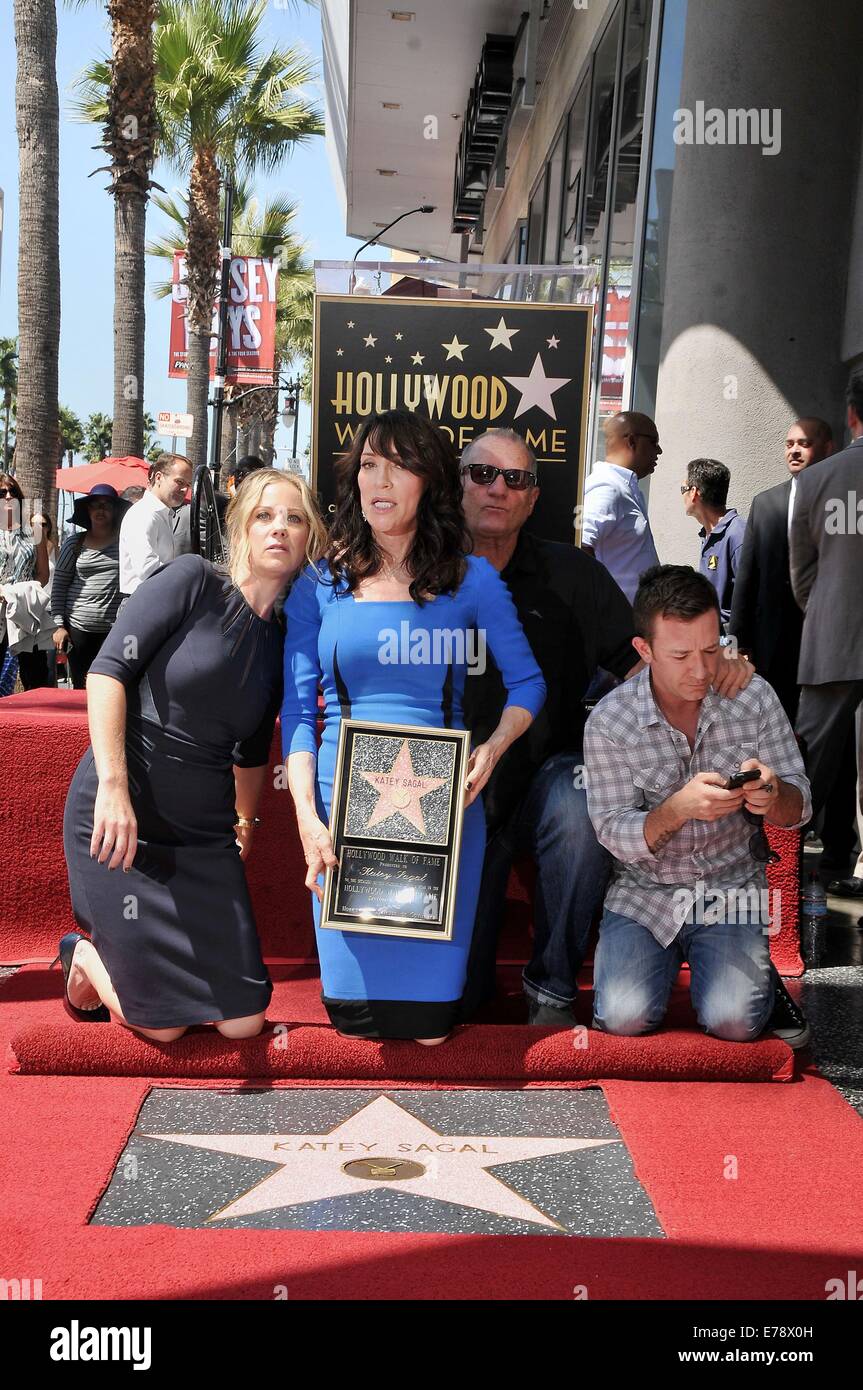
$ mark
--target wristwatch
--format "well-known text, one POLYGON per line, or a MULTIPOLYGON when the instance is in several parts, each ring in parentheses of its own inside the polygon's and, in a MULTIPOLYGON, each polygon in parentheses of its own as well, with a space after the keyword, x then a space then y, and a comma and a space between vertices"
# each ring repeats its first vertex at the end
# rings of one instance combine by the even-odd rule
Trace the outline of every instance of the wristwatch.
POLYGON ((235 823, 235 827, 244 828, 250 828, 260 826, 261 822, 260 818, 256 817, 249 818, 241 816, 237 816, 235 823))

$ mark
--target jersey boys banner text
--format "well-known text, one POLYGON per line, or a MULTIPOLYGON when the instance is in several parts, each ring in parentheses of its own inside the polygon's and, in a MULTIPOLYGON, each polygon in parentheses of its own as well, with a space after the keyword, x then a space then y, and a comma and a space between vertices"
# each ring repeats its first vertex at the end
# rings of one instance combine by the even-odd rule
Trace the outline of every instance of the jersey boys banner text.
MULTIPOLYGON (((270 258, 234 256, 231 261, 228 285, 227 334, 227 380, 243 384, 269 385, 273 381, 277 287, 279 260, 270 258)), ((188 337, 186 312, 185 253, 176 251, 173 256, 169 376, 185 378, 187 374, 188 337)), ((213 333, 210 350, 210 380, 215 376, 218 323, 218 307, 216 303, 213 313, 213 333)))
POLYGON ((576 536, 575 513, 583 494, 592 311, 590 306, 484 300, 317 295, 315 303, 312 465, 314 481, 326 511, 334 499, 334 467, 369 414, 395 408, 413 410, 431 419, 452 441, 459 456, 470 440, 490 428, 512 427, 525 437, 537 457, 541 493, 529 527, 539 536, 572 543, 576 536))

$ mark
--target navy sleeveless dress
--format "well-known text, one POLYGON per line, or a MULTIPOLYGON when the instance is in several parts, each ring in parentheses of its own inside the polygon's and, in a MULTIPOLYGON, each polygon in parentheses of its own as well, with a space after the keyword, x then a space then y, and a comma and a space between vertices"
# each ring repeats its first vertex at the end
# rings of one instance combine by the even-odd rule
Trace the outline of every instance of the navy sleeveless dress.
POLYGON ((77 923, 89 933, 110 976, 127 1022, 149 1028, 179 1027, 254 1015, 265 1010, 273 990, 262 957, 244 870, 234 834, 235 810, 234 766, 262 766, 269 761, 272 736, 282 692, 283 630, 278 618, 260 619, 226 575, 200 556, 184 554, 157 570, 130 596, 89 671, 119 680, 127 694, 126 750, 130 796, 137 820, 138 848, 129 873, 89 856, 98 781, 92 748, 87 749, 72 778, 65 807, 64 840, 73 910, 77 923))
MULTIPOLYGON (((507 703, 537 713, 545 699, 545 685, 520 624, 507 587, 487 560, 469 557, 463 583, 454 595, 440 595, 422 605, 409 601, 364 601, 333 585, 326 564, 307 568, 294 584, 286 606, 285 679, 281 721, 284 756, 303 750, 317 755, 318 815, 328 824, 341 715, 371 722, 463 729, 463 694, 469 666, 482 660, 483 640, 494 657, 508 692, 507 703), (324 732, 319 751, 316 735, 319 684, 325 701, 324 732), (448 642, 441 634, 472 631, 475 639, 448 642), (411 661, 410 651, 429 658, 411 661), (468 660, 446 660, 454 652, 468 660)), ((324 1002, 332 1022, 341 1032, 368 1037, 433 1037, 446 1035, 455 1022, 464 983, 485 847, 485 822, 481 798, 465 811, 458 879, 454 936, 449 942, 393 938, 319 928, 320 906, 312 896, 324 1002)))

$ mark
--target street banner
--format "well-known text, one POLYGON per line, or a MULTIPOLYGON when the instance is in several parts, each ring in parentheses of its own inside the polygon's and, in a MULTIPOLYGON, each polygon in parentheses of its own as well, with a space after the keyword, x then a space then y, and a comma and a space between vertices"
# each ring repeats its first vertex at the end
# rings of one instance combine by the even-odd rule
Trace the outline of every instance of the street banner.
POLYGON ((569 304, 390 296, 368 297, 318 294, 315 301, 313 384, 312 482, 320 494, 324 510, 331 513, 334 500, 334 467, 370 414, 396 408, 414 411, 432 420, 451 440, 459 457, 470 440, 491 428, 512 428, 523 435, 537 457, 540 495, 528 528, 538 535, 569 543, 580 540, 580 510, 584 486, 593 307, 569 304))
MULTIPOLYGON (((240 384, 272 384, 274 367, 276 304, 279 261, 271 258, 235 256, 231 259, 228 288, 226 380, 240 384)), ((170 338, 169 377, 180 378, 187 377, 188 335, 186 313, 185 252, 175 252, 173 257, 170 338)), ((218 323, 218 303, 214 302, 209 374, 212 381, 215 376, 218 323)))

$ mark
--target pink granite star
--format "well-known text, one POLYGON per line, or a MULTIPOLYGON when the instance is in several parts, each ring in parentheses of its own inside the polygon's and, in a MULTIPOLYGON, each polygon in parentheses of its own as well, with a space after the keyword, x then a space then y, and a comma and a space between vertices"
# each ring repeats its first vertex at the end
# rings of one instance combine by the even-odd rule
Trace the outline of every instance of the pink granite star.
POLYGON ((406 819, 424 836, 427 832, 421 805, 421 797, 446 784, 446 778, 423 777, 415 774, 411 760, 408 740, 404 739, 398 754, 389 772, 369 771, 363 770, 362 775, 379 794, 379 799, 365 828, 369 829, 397 813, 406 819))

